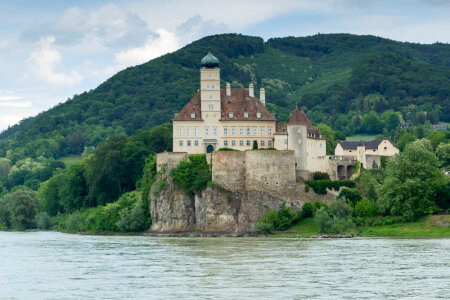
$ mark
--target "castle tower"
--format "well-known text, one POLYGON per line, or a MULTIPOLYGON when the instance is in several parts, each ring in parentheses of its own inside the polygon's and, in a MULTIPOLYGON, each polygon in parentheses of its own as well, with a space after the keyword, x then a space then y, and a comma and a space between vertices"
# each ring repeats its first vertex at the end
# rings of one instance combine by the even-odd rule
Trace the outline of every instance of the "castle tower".
POLYGON ((221 116, 221 109, 220 86, 220 74, 219 61, 210 51, 206 56, 202 58, 201 62, 200 77, 200 84, 201 104, 202 118, 203 120, 215 118, 215 119, 219 120, 221 116))

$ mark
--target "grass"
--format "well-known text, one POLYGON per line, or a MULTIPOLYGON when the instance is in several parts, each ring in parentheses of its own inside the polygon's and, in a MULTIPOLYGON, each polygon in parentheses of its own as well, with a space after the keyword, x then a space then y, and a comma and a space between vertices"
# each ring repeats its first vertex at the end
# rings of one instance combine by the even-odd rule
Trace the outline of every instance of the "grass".
POLYGON ((374 140, 376 135, 370 135, 358 134, 356 135, 350 136, 345 139, 348 141, 369 141, 374 140))
MULTIPOLYGON (((368 226, 360 228, 360 232, 358 236, 365 237, 380 237, 403 238, 450 238, 450 215, 435 215, 433 216, 428 216, 420 217, 417 221, 409 223, 402 223, 389 225, 373 226, 368 226)), ((275 232, 269 236, 271 237, 308 237, 319 234, 318 230, 313 217, 302 219, 285 232, 275 232)))
POLYGON ((282 232, 276 232, 270 235, 270 236, 275 237, 308 237, 310 236, 319 234, 318 230, 313 217, 302 219, 296 223, 290 228, 286 231, 282 232))
POLYGON ((363 227, 360 233, 360 236, 371 237, 394 237, 417 238, 439 237, 446 238, 450 238, 450 215, 441 215, 439 216, 430 216, 420 217, 417 221, 410 223, 363 227), (447 226, 442 226, 443 224, 447 224, 447 226), (436 224, 442 224, 440 226, 436 224))
POLYGON ((71 165, 80 161, 81 161, 82 157, 79 155, 67 155, 69 156, 62 157, 57 160, 64 162, 67 167, 71 165))

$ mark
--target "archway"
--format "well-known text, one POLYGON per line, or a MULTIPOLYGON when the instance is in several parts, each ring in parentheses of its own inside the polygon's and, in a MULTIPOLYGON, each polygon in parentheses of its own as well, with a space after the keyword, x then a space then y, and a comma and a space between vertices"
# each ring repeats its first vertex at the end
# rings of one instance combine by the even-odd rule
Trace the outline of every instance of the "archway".
POLYGON ((347 179, 350 179, 353 174, 354 170, 355 172, 355 167, 354 165, 350 165, 348 166, 347 167, 347 179))
POLYGON ((214 151, 214 147, 212 145, 208 145, 206 149, 207 154, 208 153, 212 153, 214 151))
POLYGON ((337 168, 337 174, 338 180, 341 180, 346 178, 346 170, 345 166, 341 165, 338 165, 337 168))

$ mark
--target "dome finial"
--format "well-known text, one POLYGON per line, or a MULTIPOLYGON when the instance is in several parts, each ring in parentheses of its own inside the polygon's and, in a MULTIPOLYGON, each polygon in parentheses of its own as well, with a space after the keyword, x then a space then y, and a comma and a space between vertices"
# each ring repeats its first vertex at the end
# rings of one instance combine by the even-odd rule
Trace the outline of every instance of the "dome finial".
POLYGON ((219 60, 211 53, 211 49, 212 48, 208 47, 208 54, 204 57, 202 58, 201 63, 201 67, 204 68, 217 68, 219 65, 219 60))

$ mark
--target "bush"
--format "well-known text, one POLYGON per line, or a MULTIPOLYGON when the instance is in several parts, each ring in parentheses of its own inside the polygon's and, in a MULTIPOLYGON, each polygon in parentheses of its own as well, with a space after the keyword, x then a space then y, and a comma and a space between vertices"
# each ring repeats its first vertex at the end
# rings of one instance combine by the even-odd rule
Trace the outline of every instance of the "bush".
POLYGON ((232 148, 222 147, 224 148, 219 148, 218 151, 239 151, 237 150, 232 148))
POLYGON ((125 232, 137 232, 147 230, 149 226, 149 221, 148 223, 149 218, 146 213, 145 209, 141 205, 137 205, 130 209, 125 209, 120 212, 120 219, 117 223, 117 227, 120 231, 125 232))
POLYGON ((300 213, 300 217, 303 218, 311 217, 313 215, 314 209, 313 204, 309 202, 305 202, 303 205, 300 213))
POLYGON ((63 223, 62 225, 63 229, 64 229, 69 232, 82 232, 86 230, 86 227, 83 219, 80 213, 79 212, 75 212, 67 217, 63 223))
POLYGON ((48 229, 52 227, 52 222, 50 216, 45 212, 41 212, 37 214, 35 218, 36 220, 37 228, 40 229, 44 230, 48 229))
POLYGON ((328 173, 324 172, 323 172, 318 171, 313 173, 313 180, 330 180, 330 177, 328 173))
POLYGON ((368 199, 364 198, 355 205, 354 214, 355 217, 366 218, 375 216, 380 213, 379 212, 379 208, 376 202, 368 199))
POLYGON ((264 222, 261 221, 254 224, 254 226, 255 230, 261 233, 265 233, 268 234, 272 232, 272 224, 271 224, 264 222))
MULTIPOLYGON (((275 229, 279 231, 283 231, 288 229, 292 224, 298 220, 299 213, 298 213, 291 207, 286 207, 286 203, 282 203, 279 208, 278 212, 271 208, 266 214, 264 214, 259 223, 269 224, 271 229, 275 229)), ((262 226, 261 224, 257 226, 262 226)), ((255 225, 256 227, 256 222, 255 225)))
POLYGON ((258 150, 258 142, 255 140, 253 141, 253 145, 252 149, 254 150, 258 150))
POLYGON ((358 190, 354 188, 346 188, 341 190, 338 196, 338 198, 344 197, 347 201, 349 201, 353 207, 360 201, 361 201, 362 197, 358 190))
POLYGON ((327 194, 327 188, 330 189, 339 190, 341 186, 342 187, 346 187, 353 188, 355 187, 355 182, 350 180, 330 181, 332 180, 308 180, 304 182, 309 186, 318 194, 327 194))
POLYGON ((10 227, 16 229, 28 229, 36 227, 35 217, 39 206, 39 202, 36 193, 22 187, 3 197, 0 206, 0 217, 1 221, 6 227, 10 227))
POLYGON ((323 202, 319 200, 317 200, 312 204, 313 208, 313 214, 317 211, 322 207, 326 207, 325 208, 328 212, 329 208, 328 205, 323 202))
POLYGON ((345 198, 335 198, 330 205, 330 210, 331 214, 327 211, 326 207, 322 207, 316 212, 315 217, 315 221, 317 226, 320 233, 335 234, 354 234, 356 231, 355 224, 351 221, 350 216, 352 212, 351 206, 347 204, 345 198))
POLYGON ((206 160, 206 155, 202 154, 202 155, 189 155, 189 161, 181 161, 177 167, 177 168, 171 170, 170 174, 174 182, 178 184, 183 190, 187 194, 200 194, 209 181, 211 181, 211 172, 206 160))

